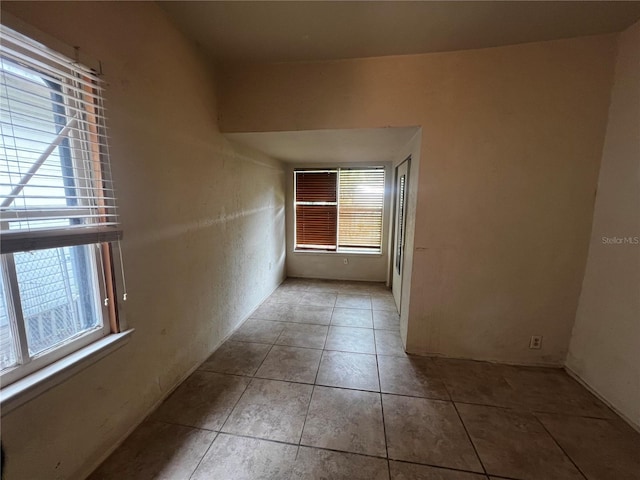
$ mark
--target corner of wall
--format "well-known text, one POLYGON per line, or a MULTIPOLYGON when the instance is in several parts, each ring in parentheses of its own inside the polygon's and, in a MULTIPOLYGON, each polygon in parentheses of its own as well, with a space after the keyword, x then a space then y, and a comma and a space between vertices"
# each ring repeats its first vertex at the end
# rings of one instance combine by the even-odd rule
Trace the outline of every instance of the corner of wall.
POLYGON ((590 244, 586 260, 581 290, 565 363, 566 370, 623 417, 636 429, 640 429, 640 326, 638 319, 640 308, 640 220, 636 207, 640 201, 640 105, 640 21, 618 35, 617 57, 612 86, 606 131, 594 209, 590 244))

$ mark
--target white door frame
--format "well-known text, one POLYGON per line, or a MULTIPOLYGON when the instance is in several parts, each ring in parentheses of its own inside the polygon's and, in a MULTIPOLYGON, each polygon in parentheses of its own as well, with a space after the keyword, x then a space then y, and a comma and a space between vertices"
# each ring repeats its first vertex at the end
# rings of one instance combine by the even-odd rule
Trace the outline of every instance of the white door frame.
POLYGON ((411 160, 411 155, 394 167, 393 194, 393 225, 391 237, 391 246, 389 258, 390 264, 392 293, 399 313, 401 313, 401 305, 405 255, 404 250, 406 239, 406 230, 407 204, 409 184, 411 160), (404 176, 403 187, 403 199, 402 212, 399 211, 399 183, 401 176, 404 176), (402 226, 399 225, 399 216, 401 216, 402 226))

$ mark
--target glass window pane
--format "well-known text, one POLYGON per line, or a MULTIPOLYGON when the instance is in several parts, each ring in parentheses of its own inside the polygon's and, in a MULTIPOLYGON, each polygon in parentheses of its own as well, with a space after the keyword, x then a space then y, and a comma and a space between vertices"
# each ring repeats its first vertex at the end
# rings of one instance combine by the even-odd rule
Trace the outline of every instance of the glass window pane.
POLYGON ((29 352, 34 355, 61 344, 83 333, 102 327, 102 321, 96 293, 98 289, 95 265, 95 257, 88 246, 77 246, 27 252, 15 253, 15 261, 29 352))
MULTIPOLYGON (((4 87, 0 93, 0 108, 3 113, 0 125, 0 142, 4 162, 0 168, 0 191, 2 195, 8 195, 54 140, 67 120, 64 114, 64 101, 60 94, 61 87, 59 83, 4 57, 0 62, 0 73, 4 87)), ((49 155, 12 204, 12 208, 66 206, 69 186, 65 181, 63 174, 65 156, 68 152, 69 144, 68 139, 64 139, 62 143, 49 155)))
POLYGON ((5 294, 3 274, 0 268, 0 370, 4 370, 17 364, 17 358, 14 338, 9 319, 9 310, 7 298, 5 294))

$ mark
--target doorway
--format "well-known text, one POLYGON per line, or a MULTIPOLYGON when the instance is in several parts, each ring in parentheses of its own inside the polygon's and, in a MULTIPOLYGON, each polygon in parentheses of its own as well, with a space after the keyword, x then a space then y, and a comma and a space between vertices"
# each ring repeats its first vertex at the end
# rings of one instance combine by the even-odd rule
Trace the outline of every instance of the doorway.
POLYGON ((392 257, 392 292, 398 312, 401 313, 401 307, 402 285, 404 266, 404 253, 406 234, 406 225, 407 195, 409 183, 409 174, 411 157, 409 157, 395 168, 394 203, 394 231, 393 235, 394 241, 394 251, 392 257))

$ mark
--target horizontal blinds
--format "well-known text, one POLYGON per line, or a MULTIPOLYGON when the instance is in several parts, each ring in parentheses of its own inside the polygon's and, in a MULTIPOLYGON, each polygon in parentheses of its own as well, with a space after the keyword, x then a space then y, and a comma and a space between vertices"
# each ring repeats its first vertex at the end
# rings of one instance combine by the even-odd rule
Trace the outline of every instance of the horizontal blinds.
POLYGON ((63 232, 59 231, 53 231, 41 230, 37 232, 31 232, 7 236, 2 238, 2 253, 11 253, 56 248, 62 245, 67 246, 74 246, 117 241, 122 238, 122 231, 112 228, 97 228, 93 229, 74 229, 63 232))
POLYGON ((380 250, 382 242, 382 227, 384 200, 384 168, 374 169, 359 169, 339 170, 339 221, 338 248, 370 249, 380 250))
POLYGON ((297 171, 296 176, 296 249, 310 249, 335 250, 337 233, 337 171, 297 171))
POLYGON ((337 214, 337 209, 335 205, 298 205, 296 208, 296 238, 297 248, 336 250, 337 214))
POLYGON ((337 200, 337 171, 315 171, 311 172, 299 171, 296 174, 296 202, 331 202, 335 203, 337 200))
POLYGON ((2 235, 2 252, 62 246, 65 242, 93 239, 116 238, 118 229, 118 218, 109 164, 101 81, 92 71, 3 26, 0 53, 0 179, 0 231, 2 235))

